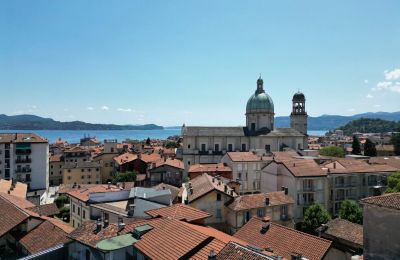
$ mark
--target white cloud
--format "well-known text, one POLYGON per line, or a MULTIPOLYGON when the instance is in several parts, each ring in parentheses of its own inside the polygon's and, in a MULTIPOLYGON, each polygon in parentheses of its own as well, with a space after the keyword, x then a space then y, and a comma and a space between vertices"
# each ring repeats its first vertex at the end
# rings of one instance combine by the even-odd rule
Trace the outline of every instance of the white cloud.
POLYGON ((124 112, 133 112, 134 110, 130 108, 118 108, 117 111, 124 112))
POLYGON ((101 110, 109 110, 109 107, 104 105, 101 107, 101 110))
POLYGON ((365 84, 368 84, 369 82, 368 78, 367 80, 366 78, 364 81, 365 84))
POLYGON ((393 92, 400 93, 400 82, 396 82, 384 81, 383 82, 379 82, 375 88, 372 88, 373 91, 389 91, 393 92))
POLYGON ((366 96, 366 98, 371 99, 373 98, 373 95, 369 94, 366 96))
POLYGON ((381 107, 381 105, 377 104, 373 106, 377 108, 381 107))
POLYGON ((86 108, 88 109, 86 110, 90 110, 90 111, 94 110, 94 108, 90 106, 86 108))
POLYGON ((387 71, 389 70, 384 71, 384 75, 386 80, 395 80, 400 78, 400 69, 395 69, 391 71, 387 71))

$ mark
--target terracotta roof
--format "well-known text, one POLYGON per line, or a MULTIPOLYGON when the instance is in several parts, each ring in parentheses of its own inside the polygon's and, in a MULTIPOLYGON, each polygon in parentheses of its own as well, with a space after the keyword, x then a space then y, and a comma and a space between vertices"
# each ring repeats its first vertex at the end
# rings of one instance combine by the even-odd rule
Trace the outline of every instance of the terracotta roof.
POLYGON ((1 237, 15 227, 28 218, 29 216, 28 214, 19 208, 13 203, 8 200, 8 199, 3 196, 7 194, 0 193, 0 220, 1 218, 0 225, 0 237, 1 237))
POLYGON ((160 160, 162 159, 160 154, 156 153, 146 154, 148 153, 142 153, 140 159, 145 162, 148 163, 156 163, 160 160))
POLYGON ((215 164, 216 163, 213 163, 209 164, 197 164, 191 165, 188 172, 190 173, 197 172, 203 173, 206 172, 214 172, 218 171, 223 172, 232 172, 232 169, 228 166, 223 163, 219 163, 215 164))
POLYGON ((240 161, 241 162, 260 161, 267 160, 272 160, 272 157, 260 156, 251 152, 227 152, 227 154, 230 158, 231 160, 236 162, 240 161))
POLYGON ((9 192, 9 194, 24 199, 26 198, 27 190, 27 184, 20 182, 16 182, 14 187, 12 187, 12 180, 10 180, 0 179, 0 192, 7 193, 9 192))
POLYGON ((165 217, 179 220, 183 220, 188 222, 192 222, 198 220, 204 219, 209 217, 212 216, 208 213, 197 209, 183 204, 175 204, 170 206, 156 209, 154 209, 144 212, 154 218, 157 217, 165 217))
POLYGON ((299 156, 299 155, 296 151, 292 150, 288 150, 290 151, 280 152, 273 152, 273 154, 274 160, 278 161, 285 160, 289 160, 294 159, 294 158, 299 156))
POLYGON ((383 164, 369 164, 365 161, 364 160, 352 159, 336 159, 336 160, 330 163, 324 165, 327 169, 328 167, 328 172, 332 174, 349 173, 360 173, 381 172, 393 172, 397 171, 397 169, 389 165, 383 164))
POLYGON ((59 210, 56 204, 55 203, 51 203, 51 204, 38 205, 38 206, 27 208, 29 210, 36 213, 41 216, 51 216, 59 214, 59 210))
POLYGON ((303 159, 292 159, 288 160, 281 160, 280 163, 284 165, 295 177, 322 177, 327 176, 327 173, 323 171, 319 165, 313 160, 303 159))
POLYGON ((48 140, 45 139, 36 134, 32 133, 0 133, 0 143, 48 143, 48 140))
POLYGON ((390 193, 379 196, 375 196, 362 199, 361 202, 364 204, 368 204, 377 206, 382 207, 400 210, 400 192, 398 193, 390 193))
POLYGON ((169 158, 167 158, 164 162, 164 159, 160 159, 156 164, 156 167, 159 167, 164 165, 168 165, 172 167, 174 167, 180 169, 184 169, 184 164, 181 160, 169 158))
POLYGON ((66 150, 65 148, 64 153, 70 153, 85 152, 89 152, 89 149, 86 147, 84 147, 79 145, 75 145, 73 146, 69 146, 66 150))
POLYGON ((215 238, 214 238, 207 244, 198 251, 192 256, 191 255, 190 259, 197 260, 201 260, 208 259, 208 257, 211 251, 213 250, 216 254, 222 250, 226 244, 226 243, 223 242, 215 238))
POLYGON ((270 260, 277 259, 266 255, 253 249, 254 248, 244 246, 233 242, 230 242, 218 253, 216 259, 221 260, 261 260, 270 259, 270 260))
POLYGON ((272 206, 290 204, 294 204, 294 200, 290 196, 286 195, 284 191, 279 191, 277 192, 264 193, 256 194, 252 194, 239 196, 234 199, 228 206, 229 209, 236 211, 246 210, 250 209, 266 207, 266 198, 269 198, 269 202, 268 206, 272 206))
POLYGON ((363 226, 358 224, 353 223, 343 219, 338 218, 331 220, 327 223, 319 228, 317 229, 325 234, 326 234, 335 238, 341 239, 358 245, 362 247, 363 245, 363 226))
POLYGON ((389 165, 399 170, 400 170, 400 156, 389 156, 385 157, 372 157, 369 159, 369 163, 374 164, 384 164, 389 165))
POLYGON ((22 198, 5 193, 0 193, 0 197, 7 200, 11 203, 15 205, 19 208, 22 209, 26 209, 32 207, 33 207, 36 205, 31 202, 23 198, 22 198))
POLYGON ((63 157, 63 155, 61 154, 54 154, 56 155, 51 155, 49 159, 49 162, 61 162, 63 157))
POLYGON ((92 193, 99 193, 114 192, 124 190, 115 185, 111 185, 109 189, 107 184, 99 184, 90 187, 80 188, 73 189, 67 192, 67 194, 80 200, 85 202, 89 200, 89 194, 92 193))
POLYGON ((222 178, 218 179, 207 174, 208 173, 203 173, 202 175, 197 177, 189 181, 190 185, 191 184, 193 192, 190 192, 190 188, 187 193, 189 202, 190 202, 201 197, 206 194, 214 190, 216 190, 222 192, 228 195, 229 196, 234 197, 238 195, 228 186, 227 187, 227 192, 225 193, 224 188, 226 184, 224 182, 229 180, 222 178), (233 191, 233 195, 229 194, 233 191))
POLYGON ((55 225, 50 220, 45 220, 45 221, 32 230, 20 239, 19 242, 30 254, 32 254, 48 249, 57 245, 64 244, 70 242, 70 240, 67 236, 68 234, 62 229, 55 225))
POLYGON ((314 236, 283 226, 273 223, 269 223, 268 231, 262 232, 262 228, 264 223, 260 218, 253 218, 243 226, 234 236, 250 243, 264 250, 272 250, 273 253, 290 259, 292 254, 299 254, 308 259, 313 260, 322 259, 327 253, 331 246, 332 242, 318 237, 314 236))
POLYGON ((113 158, 114 161, 120 165, 124 164, 125 163, 130 162, 136 159, 137 159, 137 155, 135 154, 129 153, 127 152, 113 158))

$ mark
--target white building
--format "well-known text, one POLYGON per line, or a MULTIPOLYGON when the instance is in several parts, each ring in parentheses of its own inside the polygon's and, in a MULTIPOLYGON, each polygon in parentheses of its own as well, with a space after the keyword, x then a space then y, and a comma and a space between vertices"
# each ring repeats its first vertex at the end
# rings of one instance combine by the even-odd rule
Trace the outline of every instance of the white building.
POLYGON ((204 127, 182 126, 183 141, 182 156, 185 166, 186 172, 191 164, 206 163, 219 163, 222 157, 226 152, 239 151, 263 150, 266 152, 280 151, 287 147, 298 150, 307 149, 307 114, 305 110, 305 98, 303 93, 296 93, 292 98, 293 109, 291 115, 291 128, 275 128, 274 123, 274 105, 272 99, 265 91, 263 87, 263 81, 260 77, 257 81, 257 88, 255 92, 249 99, 246 106, 246 126, 234 127, 204 127))
POLYGON ((28 184, 28 190, 36 190, 47 189, 49 185, 49 145, 47 140, 35 134, 29 133, 4 133, 0 135, 0 178, 9 180, 12 179, 28 184))

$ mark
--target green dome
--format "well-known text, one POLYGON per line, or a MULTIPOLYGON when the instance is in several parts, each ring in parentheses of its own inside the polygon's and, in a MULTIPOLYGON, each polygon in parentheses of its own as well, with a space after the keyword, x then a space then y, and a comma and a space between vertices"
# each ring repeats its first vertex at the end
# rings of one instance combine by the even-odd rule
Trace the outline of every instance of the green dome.
POLYGON ((274 113, 274 105, 272 100, 270 96, 264 92, 260 93, 256 91, 256 93, 252 95, 249 99, 247 103, 246 109, 246 113, 257 112, 265 112, 274 113))

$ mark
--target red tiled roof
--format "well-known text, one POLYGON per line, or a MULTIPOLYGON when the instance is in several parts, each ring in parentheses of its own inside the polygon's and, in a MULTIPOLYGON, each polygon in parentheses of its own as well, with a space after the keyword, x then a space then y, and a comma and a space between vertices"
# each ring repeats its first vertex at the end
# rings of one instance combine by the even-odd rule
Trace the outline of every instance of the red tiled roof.
POLYGON ((216 178, 211 176, 206 173, 201 174, 203 175, 197 177, 193 179, 189 182, 192 186, 193 193, 192 193, 188 190, 187 195, 188 193, 188 198, 189 202, 201 197, 206 194, 214 190, 216 190, 224 193, 228 195, 235 198, 236 194, 233 190, 233 189, 228 186, 227 187, 227 193, 225 193, 224 189, 225 186, 223 178, 219 178, 221 179, 220 181, 216 178), (233 192, 233 195, 230 195, 231 191, 233 192))
POLYGON ((26 199, 15 196, 5 193, 0 193, 0 197, 2 197, 7 200, 11 203, 15 205, 19 208, 21 209, 25 209, 36 206, 36 205, 27 200, 26 199))
POLYGON ((369 164, 365 161, 364 160, 352 159, 336 159, 335 161, 328 163, 324 165, 327 169, 328 167, 328 172, 332 174, 351 173, 360 173, 381 172, 393 172, 397 171, 397 169, 389 165, 383 164, 369 164))
POLYGON ((265 232, 260 232, 264 223, 260 218, 252 218, 249 222, 244 225, 234 236, 250 243, 264 250, 268 249, 273 251, 273 253, 290 259, 293 253, 301 254, 305 258, 312 260, 322 259, 326 255, 330 248, 332 243, 331 241, 314 236, 286 227, 273 223, 269 223, 269 229, 265 232))
POLYGON ((9 142, 18 143, 48 143, 48 140, 43 138, 40 136, 36 134, 32 133, 0 133, 0 143, 11 143, 9 142))
POLYGON ((41 216, 52 216, 58 214, 59 214, 59 210, 56 204, 54 203, 50 203, 52 204, 47 204, 35 206, 36 207, 26 208, 29 210, 36 213, 41 216))
POLYGON ((268 206, 272 206, 288 204, 294 204, 294 200, 290 196, 286 195, 284 191, 280 191, 276 192, 264 193, 256 194, 252 194, 239 196, 234 199, 227 207, 232 210, 237 211, 252 209, 257 208, 266 207, 266 198, 269 198, 269 202, 268 206))
POLYGON ((28 233, 19 240, 19 243, 31 254, 36 253, 41 251, 55 246, 61 244, 67 243, 71 240, 67 236, 68 234, 62 229, 55 225, 50 221, 46 220, 28 233))
POLYGON ((168 165, 172 167, 180 169, 184 169, 184 164, 181 160, 169 158, 167 158, 164 162, 164 159, 160 159, 156 164, 156 167, 159 167, 164 165, 168 165))
POLYGON ((226 244, 226 243, 223 242, 215 238, 211 240, 212 241, 203 247, 192 256, 191 255, 190 259, 197 260, 201 260, 208 259, 210 252, 212 249, 216 254, 222 250, 226 244))
POLYGON ((6 198, 4 197, 5 193, 0 193, 0 237, 2 236, 18 225, 29 217, 29 215, 11 202, 6 198))
POLYGON ((319 228, 318 229, 324 234, 326 234, 332 237, 344 240, 358 245, 361 247, 363 246, 363 226, 358 224, 353 223, 344 219, 338 218, 331 220, 327 223, 319 228))
POLYGON ((276 259, 268 256, 262 253, 256 251, 248 247, 232 242, 230 242, 223 248, 222 248, 218 254, 216 259, 219 260, 263 260, 267 259, 271 260, 276 259))
POLYGON ((129 153, 127 152, 113 158, 114 161, 120 165, 124 164, 125 163, 130 162, 136 159, 137 159, 137 155, 135 154, 129 153))
POLYGON ((61 162, 63 157, 63 155, 61 154, 54 154, 56 155, 51 155, 49 159, 49 162, 61 162))
POLYGON ((27 189, 27 184, 20 182, 16 182, 14 187, 12 187, 12 180, 10 180, 0 179, 0 192, 6 193, 14 196, 19 197, 23 199, 26 199, 27 189))
POLYGON ((260 155, 255 154, 252 152, 227 152, 227 154, 233 162, 234 161, 239 161, 244 162, 257 161, 268 160, 272 160, 272 157, 258 156, 260 155))
POLYGON ((192 222, 198 220, 204 219, 211 216, 210 215, 210 214, 206 212, 197 209, 183 204, 175 204, 170 206, 146 211, 145 213, 153 217, 153 218, 158 217, 165 217, 179 220, 183 220, 188 222, 192 222))
POLYGON ((320 167, 314 160, 302 159, 292 159, 288 160, 281 160, 279 163, 283 164, 292 174, 293 176, 298 177, 322 177, 327 176, 327 173, 323 171, 320 167))
POLYGON ((361 202, 364 204, 368 204, 377 206, 382 207, 400 210, 400 192, 396 193, 390 193, 378 196, 375 196, 362 199, 361 202))
POLYGON ((206 172, 214 172, 218 171, 223 172, 232 172, 232 169, 228 166, 222 163, 216 163, 218 164, 211 163, 213 164, 197 164, 191 165, 188 172, 190 173, 197 172, 203 173, 206 172))
POLYGON ((148 153, 142 153, 140 159, 145 162, 148 163, 156 163, 160 160, 162 159, 160 154, 156 153, 146 154, 148 153))
POLYGON ((112 192, 121 191, 122 189, 117 186, 113 185, 111 185, 109 189, 107 184, 99 184, 90 187, 77 189, 79 188, 77 188, 73 189, 67 192, 68 195, 76 198, 80 200, 85 202, 89 200, 89 194, 92 193, 101 193, 112 192))
POLYGON ((374 164, 384 164, 389 165, 399 170, 400 170, 400 156, 389 156, 385 157, 372 157, 369 159, 369 163, 374 164))

